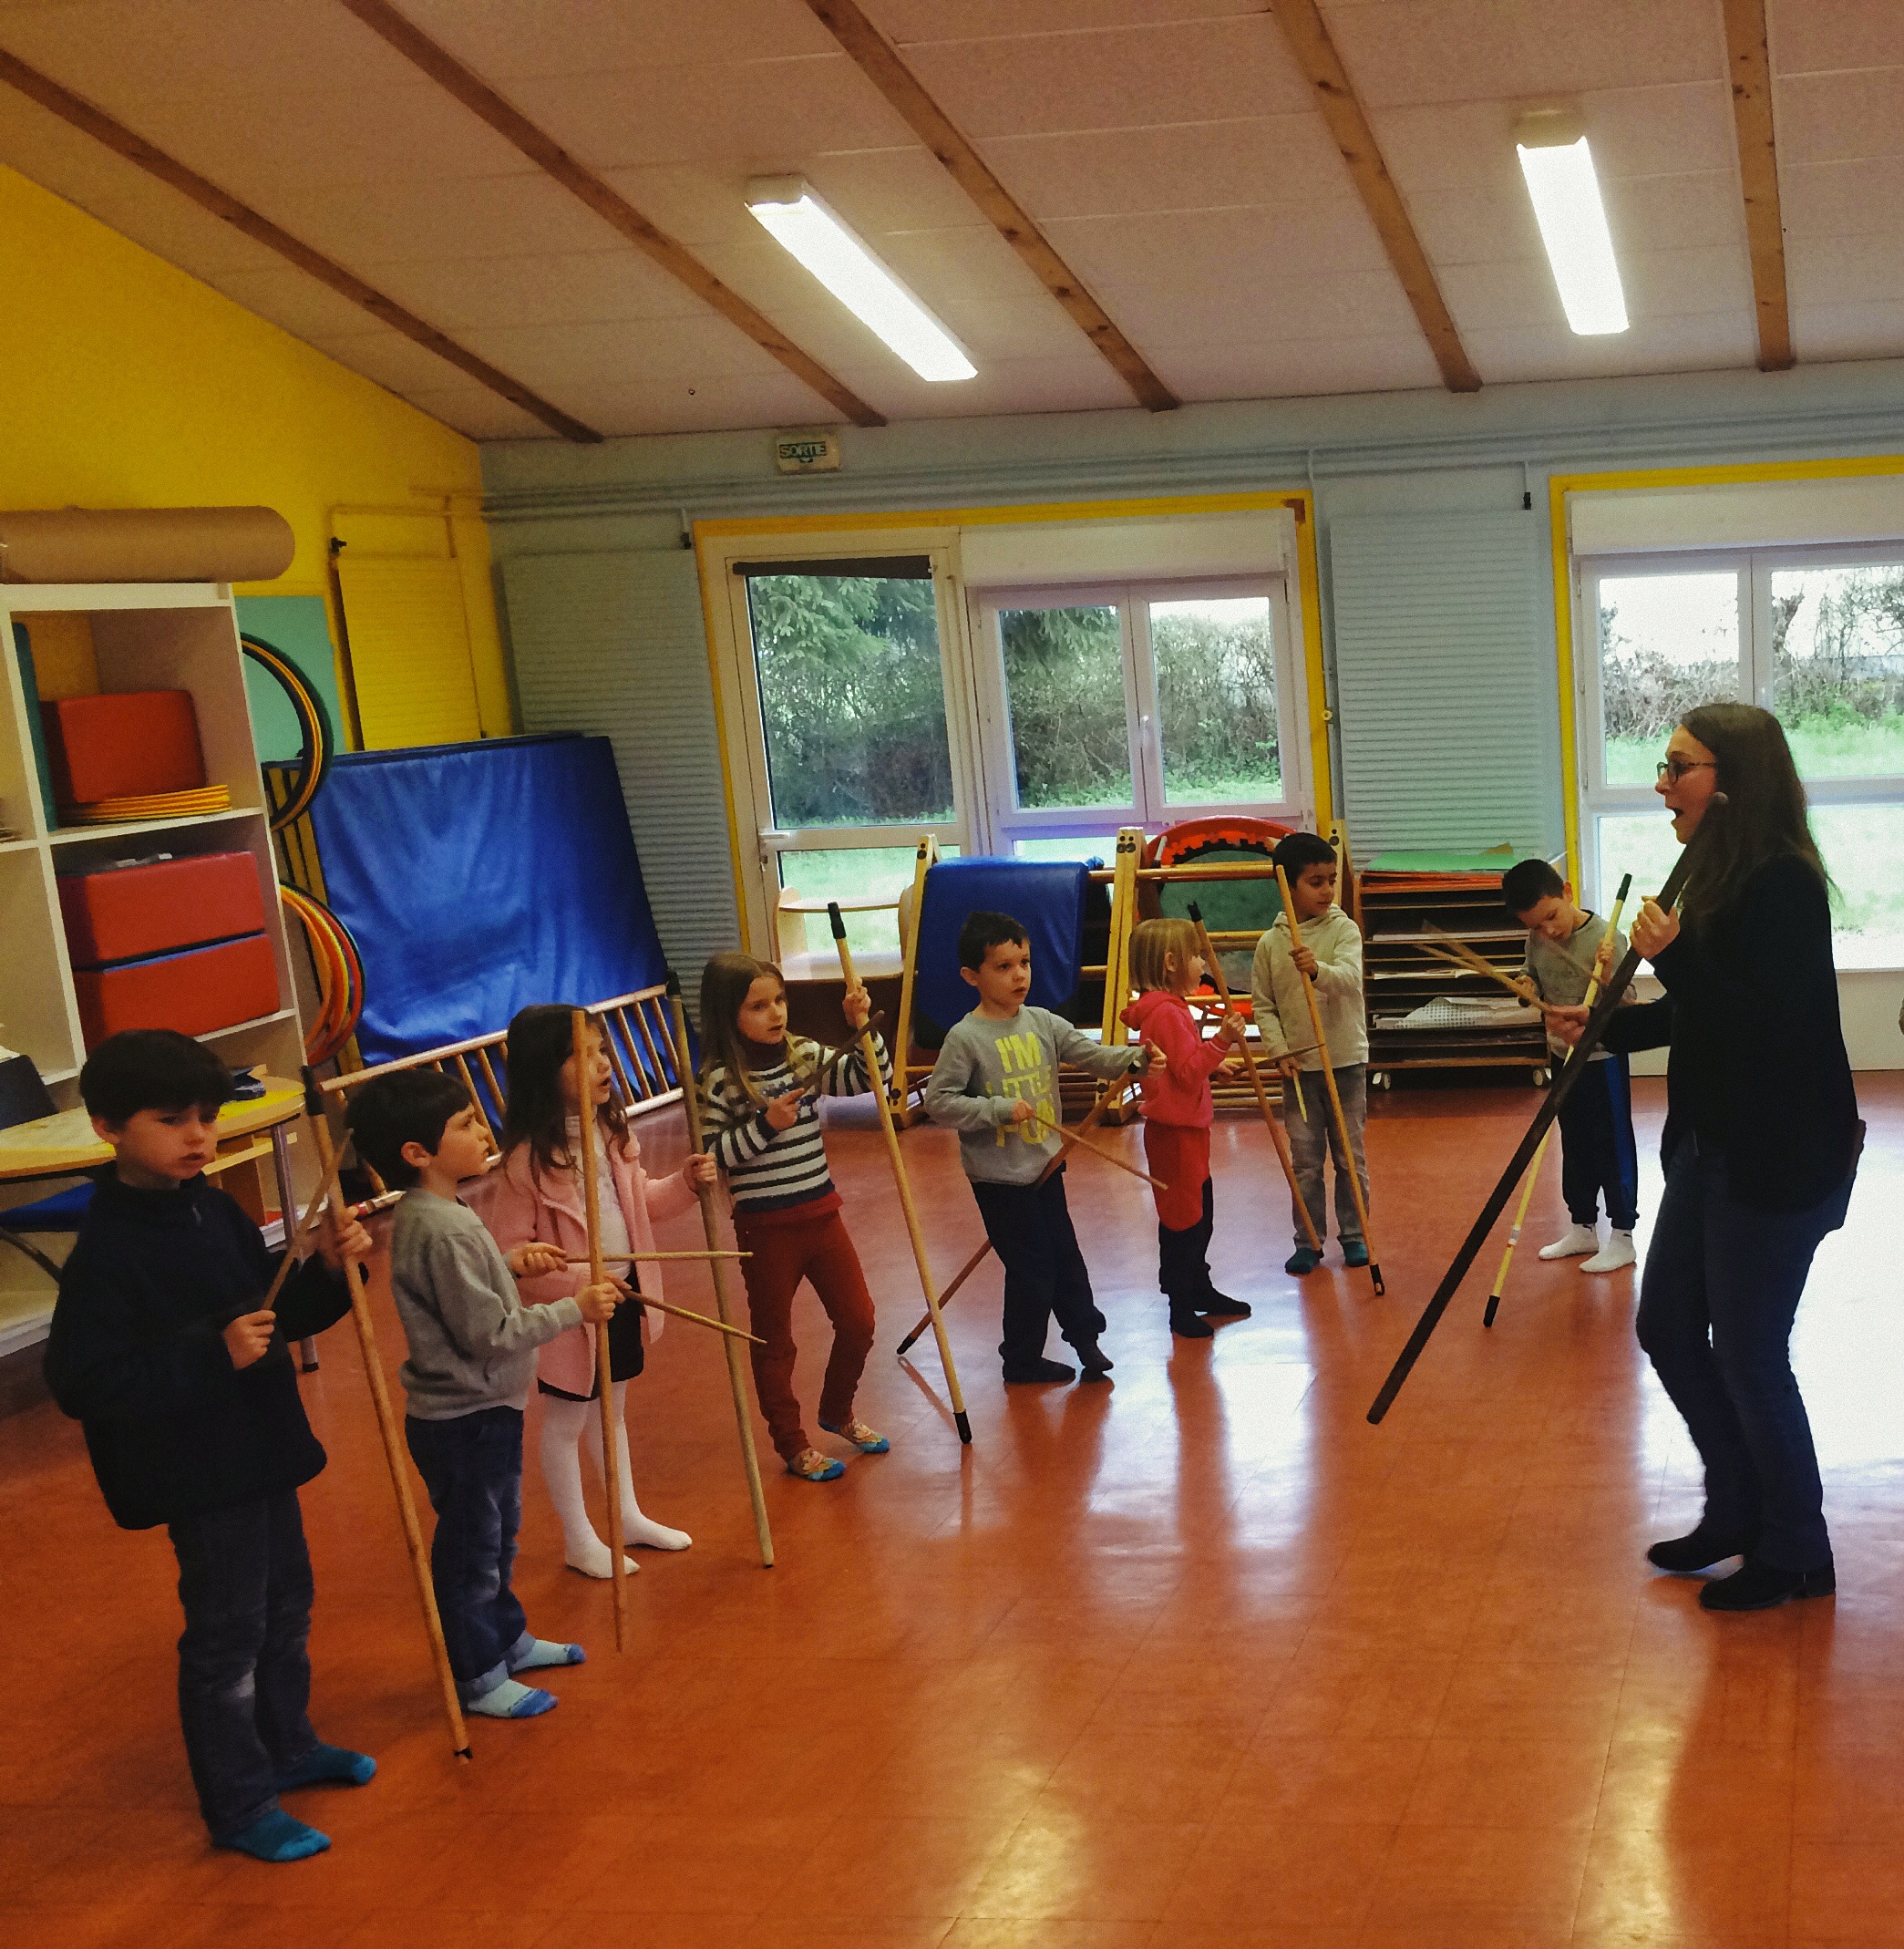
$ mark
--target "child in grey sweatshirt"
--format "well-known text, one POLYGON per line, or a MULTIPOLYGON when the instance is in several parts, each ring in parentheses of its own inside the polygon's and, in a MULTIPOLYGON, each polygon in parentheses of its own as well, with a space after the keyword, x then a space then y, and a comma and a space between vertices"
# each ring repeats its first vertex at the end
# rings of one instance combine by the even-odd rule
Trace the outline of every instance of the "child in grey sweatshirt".
POLYGON ((958 941, 962 976, 979 993, 979 1005, 949 1032, 927 1086, 923 1103, 931 1120, 960 1131, 962 1158, 988 1235, 1005 1270, 1002 1356, 1005 1383, 1069 1382, 1076 1377, 1069 1365, 1044 1357, 1048 1324, 1055 1314, 1089 1382, 1103 1379, 1113 1365, 1097 1346, 1104 1325, 1068 1212, 1061 1166, 1049 1170, 1060 1149, 1057 1067, 1062 1061, 1107 1078, 1142 1071, 1152 1057, 1148 1047, 1105 1047, 1046 1010, 1027 1005, 1031 961, 1027 931, 1010 916, 979 912, 967 917, 958 941))
POLYGON ((437 1516, 431 1572, 450 1663, 466 1712, 494 1718, 530 1718, 553 1708, 554 1695, 518 1681, 517 1672, 583 1663, 581 1646, 536 1639, 509 1585, 520 1521, 523 1419, 538 1348, 571 1325, 610 1318, 621 1294, 612 1284, 584 1287, 578 1295, 542 1305, 524 1305, 513 1279, 561 1269, 558 1247, 525 1243, 505 1260, 481 1222, 457 1196, 458 1185, 488 1169, 488 1139, 465 1088, 444 1073, 428 1068, 390 1073, 369 1082, 350 1105, 350 1124, 359 1152, 389 1185, 402 1188, 391 1236, 391 1285, 410 1356, 399 1372, 407 1397, 406 1438, 437 1516))

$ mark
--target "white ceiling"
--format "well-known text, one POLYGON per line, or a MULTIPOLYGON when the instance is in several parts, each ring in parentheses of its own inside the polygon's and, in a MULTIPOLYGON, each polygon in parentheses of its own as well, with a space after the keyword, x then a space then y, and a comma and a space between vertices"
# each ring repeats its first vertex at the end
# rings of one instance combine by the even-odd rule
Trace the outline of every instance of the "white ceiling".
MULTIPOLYGON (((0 0, 0 46, 89 99, 587 424, 612 435, 810 423, 833 417, 822 402, 331 0, 0 0)), ((892 419, 1129 405, 1125 387, 799 0, 398 0, 411 17, 892 419), (980 376, 959 386, 920 382, 777 250, 742 207, 742 185, 755 173, 805 174, 971 348, 980 376)), ((862 0, 924 84, 1166 382, 1187 400, 1435 387, 1435 363, 1263 0, 862 0)), ((1323 9, 1472 357, 1486 382, 1750 366, 1756 341, 1718 0, 1323 0, 1323 9), (1581 340, 1566 329, 1519 180, 1510 133, 1518 108, 1559 98, 1584 108, 1633 316, 1626 335, 1581 340)), ((1802 361, 1904 355, 1904 0, 1768 0, 1794 337, 1802 361)), ((294 334, 478 438, 544 435, 541 425, 6 88, 0 86, 0 159, 294 334)))

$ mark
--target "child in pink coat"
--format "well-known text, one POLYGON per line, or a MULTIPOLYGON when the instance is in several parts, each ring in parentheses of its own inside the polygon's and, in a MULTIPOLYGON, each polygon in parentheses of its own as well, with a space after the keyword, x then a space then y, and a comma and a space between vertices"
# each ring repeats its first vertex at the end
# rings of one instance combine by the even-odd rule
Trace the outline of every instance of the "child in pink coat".
MULTIPOLYGON (((504 1253, 529 1241, 551 1243, 571 1256, 588 1251, 585 1198, 578 1160, 580 1128, 571 1008, 544 1004, 518 1012, 508 1031, 509 1096, 504 1119, 502 1163, 472 1199, 504 1253)), ((585 1575, 607 1579, 613 1569, 610 1552, 592 1526, 582 1490, 580 1445, 593 1421, 593 1453, 600 1456, 595 1327, 585 1324, 566 1330, 539 1351, 538 1378, 542 1408, 540 1454, 544 1479, 562 1526, 567 1563, 585 1575)), ((636 1139, 612 1092, 610 1064, 598 1029, 591 1027, 585 1088, 598 1128, 596 1156, 604 1255, 654 1249, 654 1223, 694 1207, 700 1185, 714 1182, 715 1166, 707 1156, 692 1156, 680 1171, 656 1183, 643 1170, 636 1139)), ((671 1551, 688 1548, 691 1537, 644 1516, 634 1495, 624 1418, 626 1382, 643 1371, 643 1308, 633 1304, 618 1308, 609 1326, 612 1427, 620 1458, 623 1536, 630 1544, 671 1551)), ((583 1263, 520 1283, 525 1303, 545 1303, 573 1294, 588 1282, 583 1263)), ((660 1267, 651 1262, 630 1263, 623 1289, 661 1297, 660 1267)), ((664 1317, 655 1313, 648 1331, 658 1339, 664 1317)))
POLYGON ((1213 1225, 1213 1189, 1209 1167, 1209 1135, 1214 1115, 1210 1078, 1244 1037, 1244 1025, 1238 1016, 1228 1016, 1214 1038, 1204 1040, 1186 998, 1206 974, 1196 929, 1188 919, 1143 921, 1133 932, 1130 945, 1131 982, 1141 992, 1121 1016, 1137 1036, 1165 1052, 1168 1065, 1153 1067, 1142 1078, 1145 1146, 1149 1170, 1168 1188, 1154 1192, 1158 1212, 1159 1284, 1168 1302, 1170 1331, 1182 1339, 1207 1339, 1213 1335, 1206 1316, 1248 1317, 1250 1306, 1220 1293, 1212 1284, 1207 1255, 1213 1225))

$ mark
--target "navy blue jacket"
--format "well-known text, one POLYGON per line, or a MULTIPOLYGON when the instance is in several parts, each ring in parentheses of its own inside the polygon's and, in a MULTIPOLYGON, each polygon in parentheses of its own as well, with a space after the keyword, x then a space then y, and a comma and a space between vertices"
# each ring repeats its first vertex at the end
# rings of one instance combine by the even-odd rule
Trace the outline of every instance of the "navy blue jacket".
POLYGON ((291 1274, 277 1301, 277 1331, 264 1357, 242 1371, 233 1369, 221 1333, 232 1320, 258 1308, 280 1261, 239 1204, 200 1177, 175 1190, 131 1190, 108 1166, 97 1178, 98 1189, 62 1274, 45 1363, 49 1389, 64 1412, 81 1421, 92 1465, 112 1516, 125 1529, 149 1528, 293 1489, 317 1475, 327 1459, 305 1418, 289 1343, 329 1327, 350 1307, 345 1278, 314 1257, 291 1274))

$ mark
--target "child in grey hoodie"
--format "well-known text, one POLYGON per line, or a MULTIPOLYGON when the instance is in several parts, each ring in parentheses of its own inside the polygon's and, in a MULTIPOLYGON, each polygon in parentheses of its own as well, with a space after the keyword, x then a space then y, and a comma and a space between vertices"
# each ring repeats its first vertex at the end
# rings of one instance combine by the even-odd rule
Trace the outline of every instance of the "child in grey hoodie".
POLYGON ((1104 1325, 1068 1212, 1061 1166, 1048 1171, 1060 1149, 1057 1066, 1066 1062, 1106 1078, 1143 1071, 1155 1057, 1148 1046, 1105 1047, 1047 1010, 1025 1005, 1031 979, 1028 933, 1007 915, 975 912, 962 924, 958 944, 962 976, 979 993, 978 1005, 948 1033, 924 1094, 931 1119, 960 1130, 962 1159, 990 1239, 1005 1270, 1002 1356, 1006 1384, 1072 1381, 1075 1369, 1044 1356, 1051 1316, 1078 1354, 1086 1380, 1102 1380, 1113 1365, 1097 1346, 1104 1325))
POLYGON ((431 1569, 450 1663, 466 1712, 496 1718, 528 1718, 553 1708, 553 1694, 519 1682, 517 1672, 583 1663, 581 1647, 536 1639, 509 1585, 520 1512, 524 1411, 540 1346, 581 1321, 606 1322, 622 1294, 610 1282, 546 1305, 523 1305, 512 1280, 562 1269, 560 1249, 539 1242, 518 1246, 506 1261, 479 1217, 458 1199, 458 1185, 488 1169, 488 1140, 466 1088, 440 1071, 395 1071, 369 1082, 352 1102, 349 1121, 359 1152, 392 1188, 402 1188, 391 1240, 391 1284, 410 1354, 398 1375, 407 1394, 406 1439, 437 1514, 431 1569))

